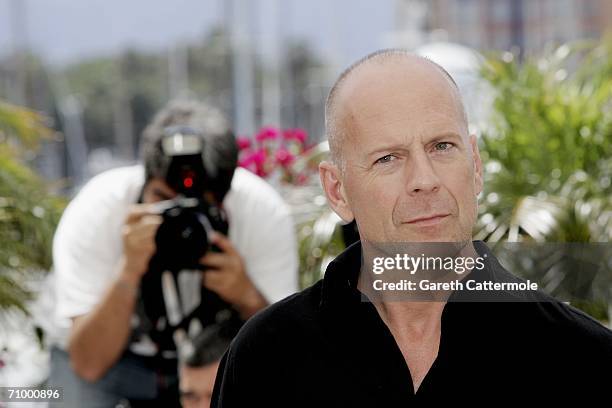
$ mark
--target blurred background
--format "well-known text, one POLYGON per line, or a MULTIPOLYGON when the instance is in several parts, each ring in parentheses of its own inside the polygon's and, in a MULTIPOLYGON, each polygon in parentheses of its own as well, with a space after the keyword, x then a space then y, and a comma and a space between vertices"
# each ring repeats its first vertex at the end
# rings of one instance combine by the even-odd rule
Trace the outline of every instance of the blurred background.
MULTIPOLYGON (((328 262, 344 247, 351 234, 327 208, 315 168, 326 155, 323 112, 326 95, 340 71, 359 58, 380 48, 401 47, 425 55, 444 66, 458 82, 466 104, 472 129, 478 135, 485 163, 486 179, 475 236, 502 250, 507 242, 571 242, 609 244, 612 233, 612 37, 612 1, 606 0, 250 0, 176 0, 171 2, 136 0, 0 0, 0 384, 38 385, 46 379, 45 327, 52 302, 44 290, 52 266, 50 254, 54 228, 67 201, 88 179, 102 171, 138 161, 140 133, 156 111, 172 98, 198 98, 220 107, 231 118, 241 147, 241 164, 270 181, 291 205, 299 241, 301 285, 306 286, 319 279, 328 262), (285 134, 294 134, 292 146, 284 145, 285 134)), ((550 293, 570 297, 573 303, 605 323, 610 321, 612 290, 608 274, 612 265, 608 244, 599 252, 605 254, 605 272, 577 282, 571 273, 576 258, 548 262, 539 283, 550 293)), ((533 251, 530 263, 550 260, 550 254, 533 251)))
MULTIPOLYGON (((313 142, 321 140, 323 131, 323 107, 327 91, 340 71, 361 56, 383 47, 400 47, 415 49, 433 43, 458 44, 480 52, 511 50, 520 59, 574 39, 599 38, 612 21, 612 3, 607 0, 441 0, 429 1, 383 0, 379 1, 319 0, 308 2, 289 0, 184 0, 169 2, 94 0, 84 3, 71 0, 0 0, 0 97, 8 102, 43 112, 52 120, 52 128, 61 134, 43 144, 36 166, 50 180, 68 179, 71 187, 77 185, 101 170, 135 160, 141 131, 154 112, 171 98, 192 95, 220 106, 233 120, 237 134, 251 135, 263 125, 304 128, 313 142)), ((471 61, 453 49, 429 50, 453 64, 468 68, 471 61)))

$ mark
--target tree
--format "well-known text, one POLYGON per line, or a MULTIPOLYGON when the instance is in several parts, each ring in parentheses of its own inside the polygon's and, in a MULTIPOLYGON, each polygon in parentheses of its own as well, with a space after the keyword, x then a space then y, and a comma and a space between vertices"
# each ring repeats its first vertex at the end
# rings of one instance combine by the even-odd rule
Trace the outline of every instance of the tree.
POLYGON ((33 272, 48 270, 51 266, 51 244, 54 231, 64 205, 63 200, 49 193, 45 181, 25 164, 36 148, 40 138, 51 136, 51 130, 45 126, 45 119, 39 114, 23 108, 0 102, 0 313, 17 310, 27 313, 25 304, 32 296, 26 285, 33 272))
POLYGON ((571 243, 592 244, 564 246, 570 253, 561 257, 554 250, 508 257, 509 262, 518 261, 543 267, 542 283, 554 295, 569 298, 572 302, 600 319, 606 319, 606 307, 611 297, 610 266, 603 257, 610 256, 609 243, 612 232, 612 36, 597 42, 578 42, 564 45, 541 57, 528 59, 521 64, 510 54, 489 58, 483 69, 483 76, 493 87, 495 94, 494 108, 496 116, 482 136, 482 157, 485 164, 485 189, 475 236, 496 245, 502 242, 571 243), (592 274, 588 283, 576 271, 576 259, 599 246, 596 256, 604 259, 598 274, 592 274))

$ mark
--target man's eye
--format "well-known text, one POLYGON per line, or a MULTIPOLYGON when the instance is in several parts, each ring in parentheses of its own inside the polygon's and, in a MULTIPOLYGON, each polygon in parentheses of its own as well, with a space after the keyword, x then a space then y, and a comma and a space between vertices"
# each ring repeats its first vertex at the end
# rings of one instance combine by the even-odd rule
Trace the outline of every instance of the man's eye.
POLYGON ((435 144, 434 149, 437 151, 444 151, 448 150, 453 147, 453 144, 449 142, 440 142, 435 144))
POLYGON ((387 155, 386 155, 376 160, 375 164, 382 164, 390 162, 394 160, 395 158, 395 156, 391 154, 387 155))

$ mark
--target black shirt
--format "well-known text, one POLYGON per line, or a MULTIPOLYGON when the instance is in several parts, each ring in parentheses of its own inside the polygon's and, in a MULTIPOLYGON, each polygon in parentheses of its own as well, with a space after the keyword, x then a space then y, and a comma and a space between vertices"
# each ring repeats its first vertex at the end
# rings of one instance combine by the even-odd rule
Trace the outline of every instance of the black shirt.
MULTIPOLYGON (((599 403, 610 407, 612 379, 612 332, 582 312, 541 294, 540 302, 446 302, 442 316, 441 336, 438 356, 415 394, 407 364, 393 337, 372 303, 362 301, 362 295, 356 288, 361 259, 361 248, 358 242, 338 256, 327 268, 324 279, 310 287, 271 306, 254 316, 242 329, 221 362, 215 386, 212 407, 224 408, 255 406, 273 407, 402 407, 430 405, 435 402, 484 402, 494 405, 515 401, 524 403, 533 401, 554 402, 576 398, 591 405, 599 403)), ((476 241, 475 248, 482 257, 486 252, 488 261, 479 279, 510 275, 497 261, 484 243, 476 241)))

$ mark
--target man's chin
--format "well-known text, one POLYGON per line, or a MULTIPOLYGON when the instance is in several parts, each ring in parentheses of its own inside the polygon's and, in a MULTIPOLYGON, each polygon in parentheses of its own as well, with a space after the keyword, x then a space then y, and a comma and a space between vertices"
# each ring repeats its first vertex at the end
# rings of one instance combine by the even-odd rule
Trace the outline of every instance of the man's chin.
POLYGON ((431 227, 426 227, 428 228, 421 227, 416 230, 410 226, 402 231, 399 231, 396 242, 453 242, 464 242, 467 240, 471 240, 471 236, 464 233, 460 233, 457 231, 447 229, 449 228, 431 227))
POLYGON ((360 230, 360 237, 362 241, 364 240, 373 243, 427 243, 431 242, 448 243, 460 243, 471 242, 472 238, 471 230, 466 232, 456 225, 450 225, 446 223, 426 227, 422 226, 414 227, 416 226, 404 223, 399 225, 394 225, 392 231, 385 231, 380 234, 364 234, 360 230))

